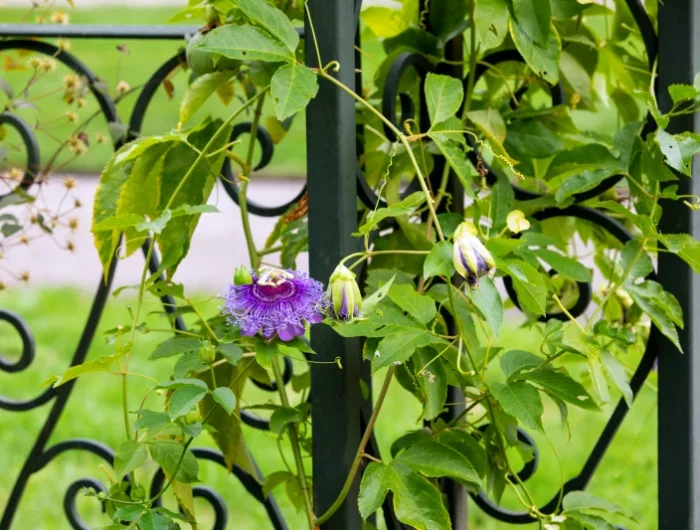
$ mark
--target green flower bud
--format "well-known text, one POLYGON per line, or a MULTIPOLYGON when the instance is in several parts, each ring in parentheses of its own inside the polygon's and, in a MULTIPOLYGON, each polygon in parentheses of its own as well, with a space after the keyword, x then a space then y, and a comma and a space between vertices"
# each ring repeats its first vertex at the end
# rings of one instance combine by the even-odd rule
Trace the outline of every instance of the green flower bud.
POLYGON ((244 266, 240 266, 235 270, 234 277, 234 285, 248 285, 253 283, 252 275, 250 269, 244 266))
POLYGON ((214 362, 216 357, 216 347, 208 341, 203 341, 198 353, 200 360, 205 364, 210 364, 214 362))
POLYGON ((190 425, 201 422, 202 421, 202 417, 200 412, 196 409, 195 409, 186 414, 186 415, 184 419, 185 423, 189 425, 190 425))
POLYGON ((473 224, 466 222, 462 222, 457 228, 454 235, 453 258, 454 266, 456 270, 467 282, 470 286, 475 287, 478 283, 479 278, 490 273, 496 265, 491 255, 481 242, 476 235, 476 230, 473 224))
POLYGON ((336 318, 348 321, 351 321, 361 316, 362 302, 362 297, 358 286, 355 279, 355 274, 341 263, 334 271, 329 280, 328 295, 330 299, 332 313, 336 318))

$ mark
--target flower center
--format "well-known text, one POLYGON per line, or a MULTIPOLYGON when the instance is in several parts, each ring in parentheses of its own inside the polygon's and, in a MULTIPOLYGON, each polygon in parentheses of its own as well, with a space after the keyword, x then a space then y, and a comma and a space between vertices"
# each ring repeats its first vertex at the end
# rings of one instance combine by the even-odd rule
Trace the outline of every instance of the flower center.
POLYGON ((294 282, 286 281, 282 281, 275 285, 263 285, 257 284, 253 286, 253 295, 259 300, 265 302, 275 302, 288 299, 294 297, 297 293, 297 287, 294 282))

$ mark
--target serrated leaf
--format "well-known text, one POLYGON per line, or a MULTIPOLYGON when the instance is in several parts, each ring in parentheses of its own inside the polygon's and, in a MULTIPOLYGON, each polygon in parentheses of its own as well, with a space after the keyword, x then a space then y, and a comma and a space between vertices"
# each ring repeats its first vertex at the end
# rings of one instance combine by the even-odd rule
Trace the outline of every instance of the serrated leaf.
POLYGON ((288 471, 278 471, 270 474, 265 478, 265 482, 262 489, 264 497, 267 497, 272 490, 290 480, 296 480, 296 476, 288 471))
POLYGON ((461 454, 449 446, 433 440, 425 440, 413 445, 401 453, 393 462, 400 463, 420 472, 428 477, 449 477, 478 486, 480 485, 479 476, 469 461, 461 454))
POLYGON ((139 418, 133 423, 132 428, 135 430, 148 427, 157 427, 171 422, 168 414, 164 412, 158 412, 142 409, 139 418))
POLYGON ((590 356, 588 360, 588 368, 594 388, 600 398, 600 401, 604 404, 610 402, 610 395, 607 382, 604 375, 601 361, 596 357, 590 356))
MULTIPOLYGON (((558 64, 561 51, 561 41, 555 27, 551 24, 546 41, 540 42, 535 41, 531 35, 528 35, 526 28, 515 20, 511 19, 509 26, 510 33, 517 48, 527 64, 536 74, 544 79, 551 84, 556 84, 559 79, 559 69, 558 64)), ((547 2, 547 0, 537 0, 541 2, 547 2)), ((542 37, 542 31, 538 37, 542 37)))
POLYGON ((92 232, 95 233, 107 231, 112 231, 116 229, 124 229, 135 226, 140 223, 144 222, 144 218, 142 216, 135 214, 125 214, 127 215, 109 217, 97 224, 92 228, 92 232))
POLYGON ((564 512, 569 512, 585 510, 595 510, 617 514, 624 515, 623 510, 617 505, 605 500, 585 491, 572 491, 565 495, 563 502, 563 506, 564 512))
POLYGON ((442 501, 440 492, 427 480, 403 465, 389 466, 372 462, 368 465, 362 480, 358 502, 361 516, 365 519, 380 507, 390 489, 394 494, 394 507, 398 520, 419 530, 440 530, 451 526, 448 514, 442 501))
POLYGON ((464 94, 461 80, 448 76, 438 74, 428 73, 425 83, 425 96, 431 125, 438 124, 455 115, 460 108, 464 94))
POLYGON ((270 419, 270 429, 277 434, 281 435, 283 429, 290 423, 297 423, 303 421, 306 416, 308 411, 299 408, 283 407, 277 407, 274 411, 270 419))
POLYGON ((139 526, 140 530, 170 530, 171 519, 160 513, 154 510, 151 510, 139 519, 139 526))
POLYGON ((491 391, 494 397, 500 404, 505 412, 518 420, 524 427, 536 430, 540 432, 544 432, 541 418, 544 411, 541 399, 537 390, 529 384, 524 382, 516 382, 508 384, 496 383, 491 385, 491 391))
POLYGON ((695 99, 698 95, 698 91, 696 87, 692 85, 678 84, 672 84, 668 86, 668 91, 674 105, 675 104, 685 101, 695 99))
POLYGON ((518 0, 510 3, 511 11, 514 20, 520 27, 529 40, 542 46, 546 44, 549 38, 551 29, 552 10, 550 0, 518 0))
POLYGON ((233 73, 229 71, 207 73, 199 76, 188 86, 181 102, 179 112, 179 124, 184 125, 204 104, 208 99, 219 87, 230 79, 233 73))
POLYGON ((179 482, 190 483, 198 481, 198 463, 196 457, 188 448, 183 455, 184 445, 171 440, 157 440, 149 444, 149 451, 153 460, 161 466, 166 472, 175 477, 179 482))
POLYGON ((439 135, 430 135, 445 159, 464 187, 467 194, 471 197, 475 196, 473 189, 472 177, 476 174, 468 160, 465 147, 443 138, 439 135))
POLYGON ((115 452, 114 463, 114 469, 117 476, 120 479, 134 470, 140 467, 146 463, 149 457, 148 449, 146 445, 140 442, 133 440, 129 440, 122 443, 115 452))
POLYGON ((359 229, 359 233, 363 235, 367 235, 383 220, 387 218, 400 216, 409 214, 425 201, 425 195, 421 192, 415 192, 396 204, 384 208, 380 208, 368 214, 365 223, 359 229))
POLYGON ((437 311, 434 300, 429 296, 418 293, 413 286, 401 284, 394 284, 388 292, 390 299, 411 316, 420 322, 426 324, 432 320, 436 315, 437 311))
POLYGON ((258 340, 255 345, 256 354, 255 359, 260 366, 264 368, 270 368, 272 361, 279 352, 279 346, 275 343, 266 343, 258 340))
POLYGON ((401 363, 406 361, 417 349, 439 341, 437 337, 431 335, 421 328, 408 328, 404 331, 389 334, 380 341, 377 347, 377 351, 379 355, 374 357, 372 361, 372 369, 373 373, 379 369, 395 363, 401 363))
POLYGON ((455 271, 453 263, 453 254, 452 245, 446 241, 441 241, 434 246, 426 258, 423 270, 423 275, 426 280, 431 277, 441 275, 449 278, 453 275, 455 271))
POLYGON ((512 279, 519 302, 524 310, 536 315, 542 315, 546 314, 546 303, 548 291, 544 278, 536 269, 523 261, 515 260, 507 260, 505 263, 497 262, 497 266, 505 271, 512 279))
POLYGON ((488 325, 492 330, 494 338, 498 339, 504 318, 504 312, 502 299, 494 282, 490 277, 486 276, 481 278, 476 289, 472 289, 472 301, 479 311, 484 317, 488 325))
POLYGON ((548 264, 557 272, 567 277, 576 281, 587 283, 592 282, 592 277, 589 269, 580 262, 557 252, 542 248, 533 250, 536 255, 548 264))
POLYGON ((171 420, 174 420, 189 413, 206 395, 208 391, 195 386, 188 385, 177 388, 170 398, 168 407, 171 420))
POLYGON ((273 35, 278 40, 284 44, 293 56, 299 42, 299 36, 296 30, 287 17, 282 11, 271 5, 264 0, 235 0, 236 4, 251 21, 263 27, 273 35))
POLYGON ((193 378, 185 378, 181 379, 177 379, 161 383, 156 387, 164 389, 168 388, 175 389, 184 387, 189 386, 201 389, 206 391, 208 388, 205 382, 199 379, 193 378))
POLYGON ((59 376, 53 376, 47 380, 44 384, 52 383, 55 388, 69 381, 88 373, 105 372, 109 372, 112 365, 116 360, 119 355, 109 355, 107 356, 103 356, 97 359, 90 361, 68 368, 64 373, 59 376))
POLYGON ((240 347, 234 344, 230 343, 224 343, 216 346, 216 350, 223 356, 226 361, 232 365, 237 365, 243 357, 243 352, 240 347))
POLYGON ((500 366, 507 380, 519 375, 525 370, 534 369, 540 367, 545 360, 525 350, 510 350, 502 355, 500 359, 500 366))
POLYGON ((135 225, 134 229, 138 232, 152 232, 155 234, 161 234, 172 217, 172 212, 168 209, 166 209, 155 219, 151 221, 149 220, 145 220, 135 225))
POLYGON ((430 363, 427 369, 423 372, 416 373, 416 377, 422 392, 422 400, 424 405, 423 414, 423 418, 427 420, 432 420, 438 417, 442 413, 447 396, 447 385, 448 377, 443 363, 439 360, 434 360, 438 353, 431 349, 427 348, 419 349, 416 359, 417 370, 430 363))
POLYGON ((232 59, 252 61, 281 62, 289 62, 294 60, 294 55, 287 46, 280 44, 264 30, 250 26, 226 25, 215 29, 205 35, 195 48, 206 52, 213 53, 232 59))
POLYGON ((494 109, 487 109, 485 110, 474 110, 467 113, 468 119, 472 121, 477 128, 493 143, 497 145, 502 145, 506 137, 506 125, 498 111, 494 109))
POLYGON ((524 378, 538 385, 546 392, 564 401, 585 409, 594 410, 598 410, 598 406, 589 394, 581 384, 562 373, 551 369, 539 369, 523 374, 524 378))
POLYGON ((317 78, 313 71, 302 65, 290 64, 281 67, 275 73, 271 81, 271 94, 275 103, 276 113, 277 118, 281 121, 303 110, 316 95, 318 91, 318 83, 317 78))
POLYGON ((228 414, 232 414, 235 409, 237 400, 232 390, 227 387, 219 387, 212 392, 212 396, 214 400, 221 405, 221 406, 228 414))
POLYGON ((201 343, 200 339, 192 338, 185 338, 173 337, 159 344, 149 358, 149 359, 153 360, 172 356, 189 352, 197 351, 201 348, 201 343))
POLYGON ((618 389, 620 390, 628 406, 631 407, 634 399, 634 396, 627 377, 624 367, 613 355, 606 351, 602 352, 602 362, 610 378, 618 389))
POLYGON ((126 505, 119 508, 114 514, 114 518, 121 521, 133 521, 137 520, 140 516, 146 512, 146 510, 143 505, 140 504, 136 505, 126 505))
POLYGON ((683 324, 681 307, 673 295, 664 291, 662 286, 656 282, 648 280, 639 284, 627 283, 624 288, 630 295, 634 301, 649 317, 657 328, 682 352, 676 328, 674 324, 679 325, 683 324))

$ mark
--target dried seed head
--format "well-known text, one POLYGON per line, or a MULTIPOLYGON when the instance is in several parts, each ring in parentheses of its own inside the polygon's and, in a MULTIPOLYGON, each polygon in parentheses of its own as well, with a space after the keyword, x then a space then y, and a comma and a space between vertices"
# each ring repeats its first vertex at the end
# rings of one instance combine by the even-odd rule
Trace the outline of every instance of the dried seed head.
POLYGON ((79 226, 79 222, 78 218, 74 217, 70 217, 68 221, 68 225, 71 231, 75 231, 79 226))
POLYGON ((60 11, 56 11, 51 14, 50 21, 56 24, 68 25, 69 21, 69 15, 64 12, 60 11))
POLYGON ((117 93, 122 94, 130 90, 130 85, 124 81, 119 81, 116 87, 116 89, 117 93))
POLYGON ((75 178, 71 177, 67 177, 64 181, 64 187, 69 190, 75 188, 77 181, 75 178))

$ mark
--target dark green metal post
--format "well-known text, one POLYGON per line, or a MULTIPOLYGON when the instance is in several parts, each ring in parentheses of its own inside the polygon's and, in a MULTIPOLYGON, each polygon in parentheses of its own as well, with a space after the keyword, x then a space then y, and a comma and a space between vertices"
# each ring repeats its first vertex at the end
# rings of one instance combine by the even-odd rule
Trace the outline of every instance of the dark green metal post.
MULTIPOLYGON (((659 278, 664 287, 679 299, 684 312, 685 329, 680 332, 680 341, 685 352, 682 356, 667 339, 662 338, 658 343, 659 369, 658 439, 659 443, 659 530, 699 529, 700 524, 700 304, 700 279, 677 256, 662 252, 659 257, 659 278)), ((700 43, 698 37, 700 14, 700 0, 674 0, 659 7, 659 30, 658 95, 661 109, 667 110, 672 106, 666 88, 673 83, 692 84, 695 72, 700 71, 700 43)), ((688 209, 677 203, 664 205, 664 215, 660 228, 661 233, 690 233, 696 238, 700 237, 700 219, 688 209)), ((697 161, 694 166, 695 180, 680 176, 678 194, 700 194, 699 167, 697 161)), ((700 130, 694 116, 680 116, 671 122, 668 131, 700 130)))
MULTIPOLYGON (((320 91, 307 109, 307 178, 309 193, 309 251, 311 276, 326 281, 341 258, 354 250, 357 244, 351 235, 357 228, 356 191, 356 135, 354 102, 352 98, 328 82, 321 81, 320 91)), ((343 370, 334 365, 312 364, 313 479, 316 514, 320 515, 331 505, 342 488, 361 438, 360 419, 361 396, 360 379, 361 352, 358 341, 345 341, 326 326, 315 326, 312 335, 312 346, 318 354, 315 359, 321 361, 331 361, 340 356, 343 370)), ((308 5, 313 20, 323 63, 338 60, 341 69, 334 75, 347 86, 355 87, 354 52, 355 27, 354 2, 347 0, 309 0, 308 5)), ((361 522, 356 502, 359 484, 358 478, 342 506, 330 520, 323 525, 323 530, 360 530, 361 522)), ((311 29, 307 19, 305 34, 307 63, 313 67, 317 62, 311 29)))

